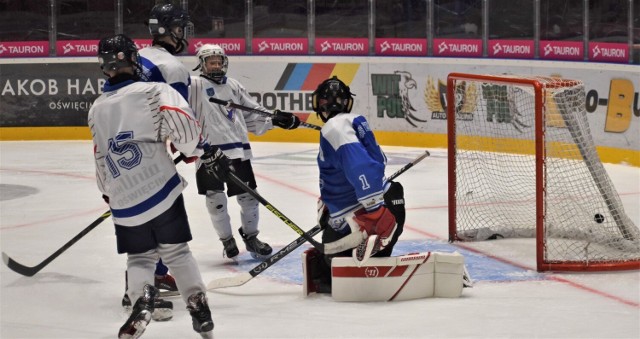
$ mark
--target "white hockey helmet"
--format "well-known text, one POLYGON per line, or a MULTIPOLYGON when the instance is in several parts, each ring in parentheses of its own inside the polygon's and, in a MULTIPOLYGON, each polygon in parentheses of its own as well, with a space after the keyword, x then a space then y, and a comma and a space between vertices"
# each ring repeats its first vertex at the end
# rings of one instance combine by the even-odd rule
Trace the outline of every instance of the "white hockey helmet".
POLYGON ((199 59, 199 65, 194 70, 200 68, 202 74, 217 81, 221 80, 225 76, 228 69, 228 58, 223 48, 216 44, 204 44, 198 49, 197 56, 199 59), (207 72, 206 63, 206 59, 213 56, 218 56, 221 58, 222 66, 219 70, 216 70, 211 72, 207 72))

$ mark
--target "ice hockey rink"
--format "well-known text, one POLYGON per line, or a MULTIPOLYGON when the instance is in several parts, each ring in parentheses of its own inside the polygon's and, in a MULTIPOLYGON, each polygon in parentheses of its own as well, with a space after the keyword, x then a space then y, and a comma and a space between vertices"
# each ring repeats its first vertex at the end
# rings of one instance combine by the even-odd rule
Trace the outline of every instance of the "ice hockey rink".
MULTIPOLYGON (((396 179, 404 185, 407 210, 405 230, 395 250, 395 254, 423 251, 461 252, 476 286, 464 290, 460 299, 433 298, 399 302, 345 303, 335 301, 328 295, 302 296, 301 251, 311 246, 306 244, 242 286, 215 290, 208 293, 215 325, 214 338, 640 338, 640 271, 596 273, 538 273, 535 269, 534 239, 518 239, 448 244, 447 239, 447 158, 445 149, 429 149, 431 155, 396 179)), ((125 255, 117 255, 112 220, 107 219, 33 277, 21 276, 3 265, 0 271, 0 337, 4 339, 23 338, 115 338, 119 328, 127 317, 120 305, 124 289, 125 255)), ((0 249, 24 265, 34 266, 49 256, 108 209, 96 187, 91 141, 40 141, 36 142, 0 142, 0 249)), ((302 144, 253 142, 254 166, 261 195, 303 229, 308 230, 316 224, 316 201, 319 193, 316 168, 317 143, 302 144)), ((205 281, 249 271, 259 263, 247 254, 242 243, 239 265, 232 265, 222 255, 222 246, 211 225, 202 196, 196 195, 194 165, 180 164, 178 170, 190 183, 184 194, 194 239, 190 244, 205 281)), ((636 225, 640 224, 640 171, 637 167, 605 164, 627 212, 636 225)), ((198 338, 181 298, 173 296, 174 318, 167 322, 151 322, 142 338, 198 338)), ((261 207, 260 237, 278 250, 299 236, 266 209, 261 207)), ((389 159, 387 176, 421 154, 425 149, 382 146, 389 159)), ((238 205, 233 198, 229 203, 233 226, 239 227, 238 205)))

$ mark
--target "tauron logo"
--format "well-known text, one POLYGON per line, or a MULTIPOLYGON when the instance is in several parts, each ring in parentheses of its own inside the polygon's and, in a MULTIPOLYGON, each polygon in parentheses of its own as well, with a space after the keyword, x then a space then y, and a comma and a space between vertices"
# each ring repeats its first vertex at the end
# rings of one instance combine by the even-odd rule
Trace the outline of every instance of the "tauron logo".
POLYGON ((391 47, 388 41, 385 40, 380 46, 381 48, 381 52, 384 52, 391 47))
POLYGON ((71 43, 67 43, 67 44, 63 46, 63 54, 67 54, 75 49, 71 43))
POLYGON ((493 54, 495 55, 499 54, 502 50, 502 46, 498 43, 496 43, 493 47, 493 54))
POLYGON ((445 43, 444 41, 440 43, 438 47, 439 53, 441 54, 446 51, 448 50, 448 45, 447 47, 446 41, 445 43))
POLYGON ((331 46, 329 42, 325 40, 325 41, 321 43, 321 52, 325 52, 329 49, 330 49, 331 46))
POLYGON ((269 46, 267 42, 263 40, 264 41, 262 41, 258 44, 259 50, 259 52, 262 52, 266 50, 269 46))

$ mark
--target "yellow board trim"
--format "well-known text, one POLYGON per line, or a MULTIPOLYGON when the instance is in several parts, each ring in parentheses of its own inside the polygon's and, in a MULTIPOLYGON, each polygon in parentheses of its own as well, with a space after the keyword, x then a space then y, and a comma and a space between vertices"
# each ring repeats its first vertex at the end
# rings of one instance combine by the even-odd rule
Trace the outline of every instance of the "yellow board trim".
POLYGON ((91 140, 91 134, 88 127, 2 127, 0 130, 0 141, 8 141, 13 140, 17 141, 26 140, 91 140))
MULTIPOLYGON (((0 141, 23 140, 91 140, 91 135, 88 127, 2 127, 0 131, 0 141)), ((433 148, 447 148, 447 136, 443 134, 435 134, 404 132, 376 131, 375 135, 380 145, 433 148)), ((272 142, 319 143, 319 131, 303 128, 290 131, 277 128, 261 136, 249 135, 250 141, 272 142)), ((640 168, 640 151, 601 146, 597 146, 596 148, 602 162, 608 163, 625 164, 640 168)))

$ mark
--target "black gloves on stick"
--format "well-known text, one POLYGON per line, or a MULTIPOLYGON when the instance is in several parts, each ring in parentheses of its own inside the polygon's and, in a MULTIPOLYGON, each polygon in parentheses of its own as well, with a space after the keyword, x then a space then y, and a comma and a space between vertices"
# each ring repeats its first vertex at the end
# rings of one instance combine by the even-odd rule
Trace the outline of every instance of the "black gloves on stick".
POLYGON ((297 128, 300 124, 300 120, 297 116, 292 113, 282 111, 278 110, 275 110, 272 119, 273 124, 284 129, 293 129, 297 128))

